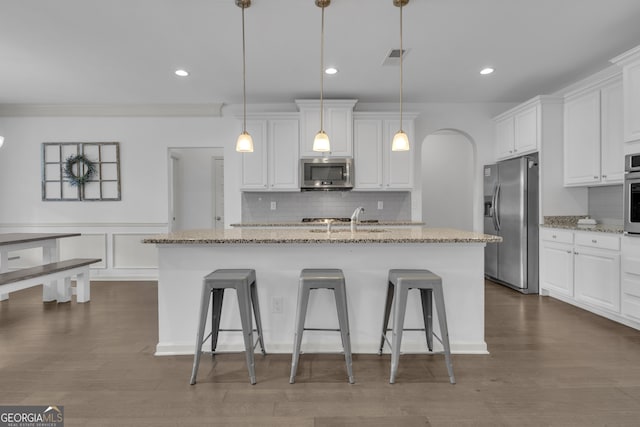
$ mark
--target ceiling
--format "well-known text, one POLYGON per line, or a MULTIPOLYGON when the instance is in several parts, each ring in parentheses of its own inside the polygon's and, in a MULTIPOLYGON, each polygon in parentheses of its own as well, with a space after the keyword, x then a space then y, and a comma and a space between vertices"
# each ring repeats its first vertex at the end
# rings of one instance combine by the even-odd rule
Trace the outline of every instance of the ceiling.
MULTIPOLYGON (((242 103, 241 11, 232 0, 0 0, 0 104, 171 104, 242 103), (179 68, 190 70, 191 76, 179 79, 172 73, 179 68)), ((404 63, 404 96, 406 102, 520 102, 539 94, 548 94, 610 65, 610 58, 640 44, 640 0, 411 0, 404 10, 404 47, 409 50, 404 63), (478 71, 488 64, 497 70, 491 76, 481 76, 478 71)), ((252 6, 246 10, 247 103, 291 102, 297 98, 318 98, 320 83, 320 10, 312 0, 252 0, 252 6)), ((389 0, 334 0, 325 11, 325 64, 338 66, 339 74, 325 77, 325 98, 355 98, 363 102, 396 102, 399 94, 399 66, 381 65, 391 49, 399 47, 399 9, 389 0)))

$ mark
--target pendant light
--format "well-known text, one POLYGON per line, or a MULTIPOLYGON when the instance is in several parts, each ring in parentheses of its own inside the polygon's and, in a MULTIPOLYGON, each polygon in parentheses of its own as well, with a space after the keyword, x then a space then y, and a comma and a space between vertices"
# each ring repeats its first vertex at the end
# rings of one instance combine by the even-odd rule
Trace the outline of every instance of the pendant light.
POLYGON ((0 136, 0 146, 1 148, 4 142, 4 137, 2 136, 0 136))
POLYGON ((402 130, 403 116, 403 103, 402 99, 403 95, 403 57, 404 53, 403 46, 403 8, 410 0, 393 0, 393 4, 400 8, 400 86, 400 120, 399 131, 394 135, 392 143, 392 151, 408 151, 410 148, 408 137, 406 133, 402 130))
POLYGON ((324 132, 323 125, 323 86, 324 64, 324 8, 330 5, 330 0, 315 0, 315 4, 322 9, 321 30, 320 68, 320 129, 314 138, 313 147, 313 151, 322 152, 330 152, 330 143, 328 135, 324 132))
POLYGON ((245 9, 251 6, 251 0, 235 0, 235 4, 242 9, 242 46, 243 68, 243 130, 237 139, 236 148, 236 152, 254 152, 254 147, 252 138, 246 130, 246 71, 245 38, 245 24, 244 13, 245 9))

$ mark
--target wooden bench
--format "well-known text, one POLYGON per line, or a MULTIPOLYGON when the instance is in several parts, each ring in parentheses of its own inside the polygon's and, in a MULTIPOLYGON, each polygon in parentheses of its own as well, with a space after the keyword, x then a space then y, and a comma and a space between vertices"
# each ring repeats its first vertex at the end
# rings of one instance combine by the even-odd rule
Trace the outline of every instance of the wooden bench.
POLYGON ((90 265, 101 261, 101 259, 83 258, 76 258, 8 272, 0 273, 0 294, 5 294, 41 284, 48 289, 43 292, 48 298, 44 297, 45 301, 67 302, 71 300, 71 277, 76 276, 77 302, 84 303, 90 301, 90 265), (57 281, 57 289, 53 286, 52 281, 57 281))

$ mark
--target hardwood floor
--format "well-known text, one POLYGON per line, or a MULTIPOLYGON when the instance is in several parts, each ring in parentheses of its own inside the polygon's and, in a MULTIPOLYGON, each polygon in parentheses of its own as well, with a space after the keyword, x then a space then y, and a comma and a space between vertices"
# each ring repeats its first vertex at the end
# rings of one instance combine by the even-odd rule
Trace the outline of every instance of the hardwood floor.
POLYGON ((355 385, 348 385, 342 355, 302 355, 296 384, 289 385, 290 355, 256 356, 257 385, 249 386, 243 353, 216 356, 217 363, 203 356, 196 386, 188 385, 193 356, 153 357, 157 336, 156 284, 152 282, 92 282, 92 301, 87 304, 42 304, 40 286, 12 294, 9 301, 0 302, 0 405, 64 405, 66 426, 419 426, 541 426, 640 425, 640 332, 552 299, 523 295, 491 283, 486 284, 486 339, 491 355, 453 355, 457 385, 449 385, 443 356, 402 355, 396 385, 388 384, 390 356, 354 355, 355 385))

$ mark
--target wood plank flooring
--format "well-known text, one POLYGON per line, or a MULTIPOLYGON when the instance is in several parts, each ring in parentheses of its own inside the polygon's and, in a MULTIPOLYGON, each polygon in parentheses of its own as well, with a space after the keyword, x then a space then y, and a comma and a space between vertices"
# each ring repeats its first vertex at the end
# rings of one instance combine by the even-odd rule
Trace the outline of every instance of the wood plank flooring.
POLYGON ((443 356, 402 355, 396 385, 388 384, 390 356, 354 355, 355 385, 348 385, 342 355, 302 355, 296 384, 289 385, 290 355, 272 355, 256 357, 257 386, 249 385, 243 353, 203 357, 196 386, 189 386, 192 356, 158 357, 152 356, 157 339, 157 290, 155 282, 92 282, 92 301, 87 304, 42 304, 40 286, 15 293, 6 301, 0 302, 0 405, 64 405, 66 426, 404 426, 640 426, 640 332, 615 323, 553 299, 523 295, 488 282, 486 286, 486 339, 491 355, 453 355, 457 385, 449 385, 443 356))

